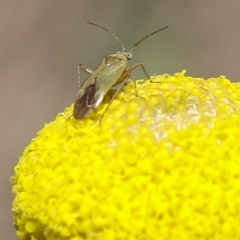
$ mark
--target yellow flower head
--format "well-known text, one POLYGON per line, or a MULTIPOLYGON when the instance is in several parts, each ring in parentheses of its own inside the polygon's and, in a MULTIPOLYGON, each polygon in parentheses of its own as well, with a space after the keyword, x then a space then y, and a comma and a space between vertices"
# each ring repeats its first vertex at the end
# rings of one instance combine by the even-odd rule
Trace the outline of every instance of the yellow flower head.
POLYGON ((240 87, 239 83, 232 83, 223 76, 206 80, 185 76, 184 72, 173 75, 152 76, 152 81, 136 82, 138 97, 132 81, 119 92, 106 112, 100 126, 99 122, 104 111, 108 105, 110 93, 104 101, 87 119, 77 120, 72 117, 72 106, 57 116, 53 122, 46 124, 25 150, 15 170, 15 175, 12 179, 14 196, 13 209, 18 238, 25 240, 177 240, 227 240, 240 239, 240 87))

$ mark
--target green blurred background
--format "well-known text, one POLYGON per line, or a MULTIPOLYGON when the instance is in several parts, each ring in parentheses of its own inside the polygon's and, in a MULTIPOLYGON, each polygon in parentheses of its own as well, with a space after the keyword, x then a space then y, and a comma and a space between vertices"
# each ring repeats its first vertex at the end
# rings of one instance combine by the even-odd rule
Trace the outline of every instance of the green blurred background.
MULTIPOLYGON (((142 62, 150 75, 168 73, 172 74, 185 69, 189 75, 208 78, 225 75, 233 81, 239 81, 240 77, 239 67, 240 57, 240 32, 239 28, 240 16, 240 2, 232 0, 228 1, 224 0, 213 1, 205 0, 198 1, 182 0, 167 0, 163 1, 149 0, 124 0, 120 1, 74 0, 29 1, 25 0, 0 1, 0 53, 1 69, 0 102, 1 106, 0 143, 0 240, 16 239, 15 231, 12 225, 11 202, 13 197, 11 193, 11 186, 9 179, 18 160, 24 148, 42 127, 45 123, 54 119, 56 114, 71 104, 74 100, 77 89, 77 66, 81 63, 94 69, 103 57, 110 53, 114 53, 120 50, 118 43, 106 32, 87 24, 86 21, 91 21, 110 29, 120 38, 127 48, 145 35, 168 24, 169 28, 151 37, 134 49, 133 58, 129 64, 131 65, 137 62, 142 62)), ((143 77, 141 70, 135 70, 136 77, 143 77)), ((84 79, 87 74, 82 74, 84 79)))

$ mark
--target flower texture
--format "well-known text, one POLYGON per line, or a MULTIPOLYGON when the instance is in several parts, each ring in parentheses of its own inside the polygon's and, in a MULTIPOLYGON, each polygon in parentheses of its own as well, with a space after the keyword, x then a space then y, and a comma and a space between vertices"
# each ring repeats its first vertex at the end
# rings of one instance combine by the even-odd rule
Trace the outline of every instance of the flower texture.
POLYGON ((183 72, 172 75, 151 76, 152 82, 138 80, 135 84, 131 81, 117 94, 107 110, 106 109, 111 98, 111 91, 105 98, 102 104, 85 119, 77 120, 72 117, 72 106, 67 108, 43 128, 25 149, 15 169, 15 175, 12 180, 15 197, 13 204, 14 220, 18 237, 23 240, 193 240, 231 240, 240 239, 240 90, 240 84, 231 82, 223 76, 207 79, 189 77, 183 72))

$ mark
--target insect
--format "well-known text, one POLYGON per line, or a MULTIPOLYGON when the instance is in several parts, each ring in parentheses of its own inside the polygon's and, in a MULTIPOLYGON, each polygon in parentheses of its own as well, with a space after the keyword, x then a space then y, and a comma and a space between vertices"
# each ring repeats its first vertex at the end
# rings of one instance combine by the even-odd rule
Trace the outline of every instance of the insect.
POLYGON ((85 118, 95 109, 99 106, 105 96, 113 86, 118 85, 120 86, 116 91, 112 99, 113 99, 116 94, 126 81, 131 72, 136 68, 140 66, 149 80, 151 78, 146 71, 142 63, 138 63, 128 68, 126 67, 128 62, 132 57, 132 52, 134 48, 147 38, 154 34, 163 30, 169 26, 166 26, 151 33, 142 38, 138 41, 131 47, 130 51, 125 51, 125 47, 119 39, 114 33, 107 29, 94 23, 88 22, 87 23, 98 27, 103 29, 111 34, 118 42, 122 46, 122 51, 112 54, 110 54, 103 58, 101 62, 98 67, 94 70, 89 69, 81 64, 78 67, 78 90, 76 98, 73 109, 73 115, 75 119, 81 119, 85 118), (81 86, 80 83, 80 70, 82 69, 91 75, 87 78, 81 86))

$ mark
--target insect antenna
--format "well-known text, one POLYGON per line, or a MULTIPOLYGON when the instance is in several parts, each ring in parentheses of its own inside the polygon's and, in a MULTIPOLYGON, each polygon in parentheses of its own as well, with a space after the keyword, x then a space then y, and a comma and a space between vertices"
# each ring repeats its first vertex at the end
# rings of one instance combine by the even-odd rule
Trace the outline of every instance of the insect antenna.
POLYGON ((115 40, 117 40, 120 45, 121 45, 123 52, 125 51, 125 46, 124 45, 120 40, 113 32, 108 29, 97 24, 91 22, 87 22, 87 23, 103 29, 108 32, 113 36, 115 40))
POLYGON ((153 32, 147 35, 141 39, 136 43, 134 44, 130 50, 130 53, 132 53, 134 47, 136 47, 138 45, 147 38, 151 36, 151 35, 155 35, 154 34, 163 30, 169 27, 170 26, 166 26, 153 32))

